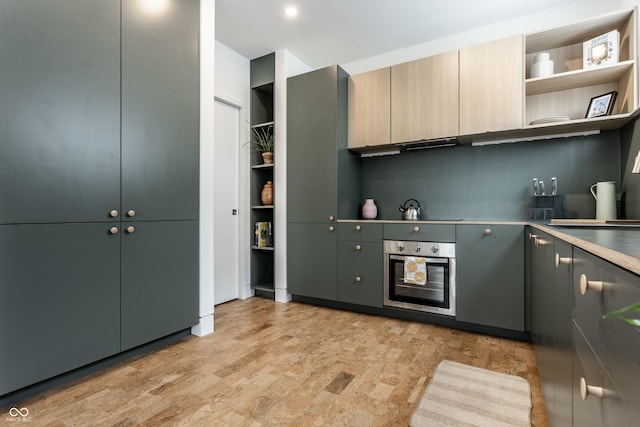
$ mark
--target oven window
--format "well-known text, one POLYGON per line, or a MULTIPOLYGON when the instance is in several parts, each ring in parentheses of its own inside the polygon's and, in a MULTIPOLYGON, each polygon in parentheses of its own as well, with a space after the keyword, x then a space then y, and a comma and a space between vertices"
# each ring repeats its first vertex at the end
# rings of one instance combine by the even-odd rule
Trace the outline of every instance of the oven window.
POLYGON ((448 258, 427 258, 423 268, 425 277, 419 276, 419 280, 415 280, 414 276, 409 277, 407 272, 411 270, 405 268, 405 263, 413 258, 393 255, 389 255, 389 300, 446 308, 449 308, 449 263, 448 258))

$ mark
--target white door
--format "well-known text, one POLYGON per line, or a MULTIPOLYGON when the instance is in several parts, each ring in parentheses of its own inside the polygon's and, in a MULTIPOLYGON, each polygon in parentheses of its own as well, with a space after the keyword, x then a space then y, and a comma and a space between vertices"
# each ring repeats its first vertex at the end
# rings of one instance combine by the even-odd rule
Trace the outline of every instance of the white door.
POLYGON ((240 146, 240 110, 235 106, 216 99, 214 114, 215 119, 214 154, 214 299, 215 305, 238 298, 239 294, 238 263, 239 226, 238 221, 238 191, 239 163, 238 158, 240 146))

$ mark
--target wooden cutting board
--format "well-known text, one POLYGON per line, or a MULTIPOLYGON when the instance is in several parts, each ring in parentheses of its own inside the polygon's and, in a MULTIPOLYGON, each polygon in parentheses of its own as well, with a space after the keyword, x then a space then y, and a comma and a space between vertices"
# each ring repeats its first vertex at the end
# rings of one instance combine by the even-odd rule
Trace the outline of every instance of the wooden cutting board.
POLYGON ((555 225, 640 225, 640 220, 609 220, 587 219, 551 219, 550 224, 555 225))

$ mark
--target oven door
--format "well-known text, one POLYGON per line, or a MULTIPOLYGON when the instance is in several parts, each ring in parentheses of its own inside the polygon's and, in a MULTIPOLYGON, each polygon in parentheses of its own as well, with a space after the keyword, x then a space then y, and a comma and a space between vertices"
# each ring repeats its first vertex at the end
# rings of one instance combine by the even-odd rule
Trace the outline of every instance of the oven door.
POLYGON ((412 268, 406 269, 405 262, 413 259, 401 255, 387 254, 387 265, 385 295, 385 305, 449 315, 455 315, 455 259, 451 258, 430 257, 420 259, 427 261, 420 267, 424 274, 416 280, 414 276, 408 278, 408 272, 412 268))

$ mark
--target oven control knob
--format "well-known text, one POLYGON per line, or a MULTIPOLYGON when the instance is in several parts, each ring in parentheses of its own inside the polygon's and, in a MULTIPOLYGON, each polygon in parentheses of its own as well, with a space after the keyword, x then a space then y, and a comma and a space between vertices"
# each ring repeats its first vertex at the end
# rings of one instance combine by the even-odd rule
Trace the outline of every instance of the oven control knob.
POLYGON ((405 249, 403 244, 399 244, 398 246, 398 250, 400 251, 404 251, 404 249, 405 249))
POLYGON ((439 252, 439 247, 437 246, 432 246, 431 248, 431 252, 435 254, 439 252))
POLYGON ((421 251, 421 247, 422 246, 419 245, 415 246, 415 250, 416 252, 420 252, 421 251))

